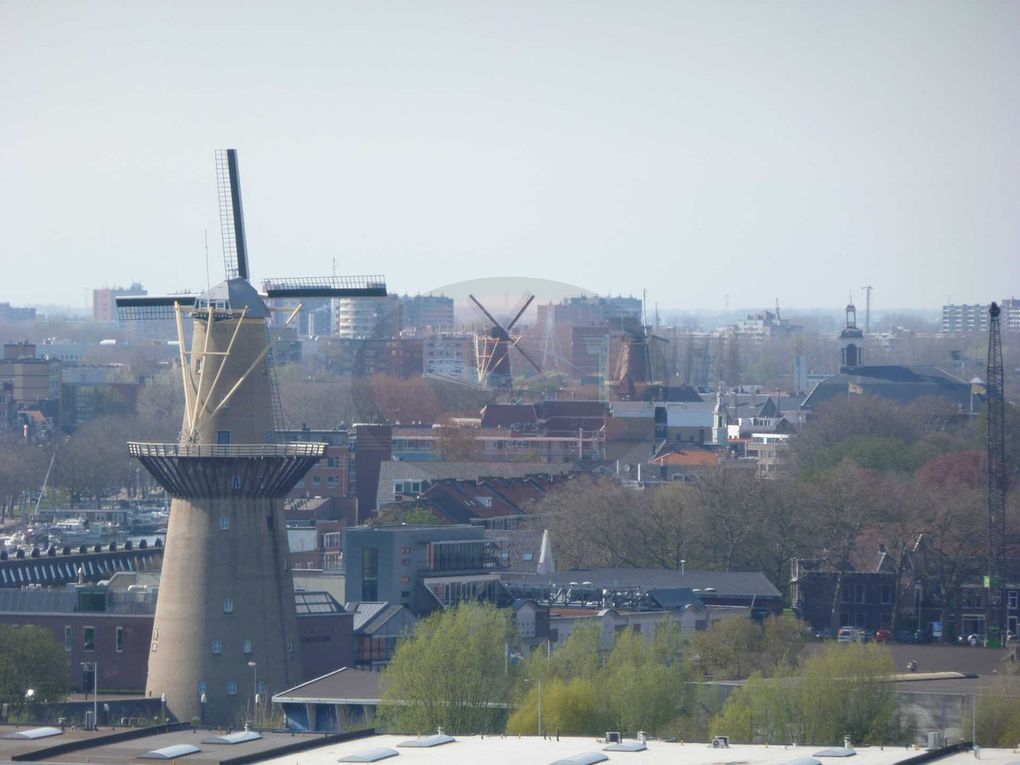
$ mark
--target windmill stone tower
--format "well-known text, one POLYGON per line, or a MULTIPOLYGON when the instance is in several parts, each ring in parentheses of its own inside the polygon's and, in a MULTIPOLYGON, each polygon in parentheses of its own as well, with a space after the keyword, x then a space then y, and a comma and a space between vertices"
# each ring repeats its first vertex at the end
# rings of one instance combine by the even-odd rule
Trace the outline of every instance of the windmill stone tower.
MULTIPOLYGON (((282 498, 325 453, 325 443, 274 443, 273 432, 282 428, 271 350, 268 298, 385 296, 383 277, 335 277, 323 279, 275 279, 262 295, 249 282, 236 153, 230 150, 216 153, 228 280, 198 295, 118 298, 118 310, 124 319, 173 318, 177 322, 185 412, 178 444, 129 443, 129 450, 173 497, 148 667, 147 696, 165 697, 168 710, 180 720, 199 718, 205 723, 237 725, 259 693, 262 699, 301 681, 301 658, 282 498), (184 318, 193 323, 191 348, 185 346, 184 318)), ((288 324, 296 315, 300 306, 289 313, 288 324)))

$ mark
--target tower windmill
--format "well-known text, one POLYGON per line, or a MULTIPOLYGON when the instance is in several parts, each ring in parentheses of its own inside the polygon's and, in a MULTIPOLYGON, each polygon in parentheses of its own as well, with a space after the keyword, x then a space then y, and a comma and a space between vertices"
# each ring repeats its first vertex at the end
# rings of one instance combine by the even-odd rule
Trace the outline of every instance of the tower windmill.
MULTIPOLYGON (((200 294, 116 298, 121 319, 176 319, 185 407, 179 442, 173 444, 129 443, 129 450, 173 497, 149 660, 147 695, 164 698, 177 719, 201 718, 206 723, 233 724, 254 694, 285 688, 300 680, 300 653, 292 577, 287 564, 288 547, 281 499, 325 453, 325 443, 275 443, 273 433, 283 425, 273 370, 267 298, 385 296, 385 281, 379 276, 273 279, 262 295, 250 283, 236 150, 217 151, 216 161, 226 280, 200 294), (184 329, 185 315, 193 324, 191 347, 187 350, 184 329), (251 662, 257 662, 259 686, 249 683, 251 662)), ((301 309, 300 304, 288 315, 288 325, 301 309)))
POLYGON ((498 322, 474 295, 468 295, 470 299, 491 325, 485 334, 477 335, 475 340, 478 375, 479 383, 501 390, 510 390, 511 384, 510 347, 515 348, 537 371, 541 371, 540 367, 519 345, 520 337, 511 338, 510 332, 535 298, 533 294, 525 293, 513 314, 513 318, 504 326, 498 322))

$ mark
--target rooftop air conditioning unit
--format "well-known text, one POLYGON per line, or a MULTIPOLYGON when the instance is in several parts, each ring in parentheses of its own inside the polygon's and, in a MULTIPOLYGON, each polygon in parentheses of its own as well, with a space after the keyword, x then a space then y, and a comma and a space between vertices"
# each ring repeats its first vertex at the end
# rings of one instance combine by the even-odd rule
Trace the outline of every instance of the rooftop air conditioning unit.
POLYGON ((717 736, 713 738, 713 739, 711 744, 712 748, 729 748, 729 736, 717 736))
POLYGON ((618 731, 608 731, 606 734, 606 739, 607 743, 620 743, 622 740, 621 733, 618 731))

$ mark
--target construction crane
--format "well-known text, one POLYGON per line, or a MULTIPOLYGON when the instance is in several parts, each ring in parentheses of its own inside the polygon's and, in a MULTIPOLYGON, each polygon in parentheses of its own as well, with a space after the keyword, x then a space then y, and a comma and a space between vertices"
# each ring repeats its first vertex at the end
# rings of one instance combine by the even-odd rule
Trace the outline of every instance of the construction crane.
POLYGON ((872 286, 865 286, 861 288, 866 292, 865 326, 864 330, 865 334, 870 334, 870 310, 872 286))
POLYGON ((993 301, 989 308, 989 340, 987 358, 987 461, 988 523, 987 574, 984 587, 988 590, 988 621, 986 633, 990 641, 1001 641, 1006 625, 1005 600, 1003 590, 1006 556, 1006 493, 1007 483, 1005 453, 1004 414, 1004 374, 1000 330, 1000 307, 993 301))

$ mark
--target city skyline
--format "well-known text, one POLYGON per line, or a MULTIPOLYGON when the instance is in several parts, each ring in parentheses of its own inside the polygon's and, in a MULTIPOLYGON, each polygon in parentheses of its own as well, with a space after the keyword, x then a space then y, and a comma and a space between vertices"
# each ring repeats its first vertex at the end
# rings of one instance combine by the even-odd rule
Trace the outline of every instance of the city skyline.
POLYGON ((239 149, 254 280, 284 276, 343 273, 385 273, 394 292, 416 294, 490 274, 524 274, 578 285, 600 294, 642 295, 665 310, 753 307, 826 308, 864 302, 863 285, 875 286, 874 307, 931 310, 945 303, 982 303, 1010 296, 1019 282, 1016 169, 1020 155, 1011 138, 1020 123, 1020 107, 1006 97, 1020 54, 1012 42, 1020 7, 1009 3, 795 4, 517 4, 510 6, 391 4, 384 7, 306 3, 288 10, 263 2, 238 13, 224 5, 0 4, 0 22, 8 32, 0 57, 0 83, 10 112, 0 126, 0 208, 5 212, 0 301, 85 307, 94 288, 140 282, 152 293, 203 288, 222 279, 213 151, 228 145, 239 149))

